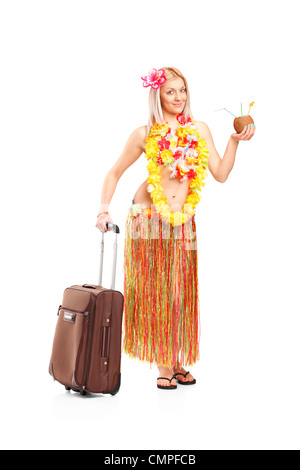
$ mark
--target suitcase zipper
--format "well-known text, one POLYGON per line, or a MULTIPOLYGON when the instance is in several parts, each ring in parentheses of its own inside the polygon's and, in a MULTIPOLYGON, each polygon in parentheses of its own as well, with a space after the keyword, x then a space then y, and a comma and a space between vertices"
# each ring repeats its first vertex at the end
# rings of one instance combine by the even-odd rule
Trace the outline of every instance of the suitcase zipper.
MULTIPOLYGON (((93 306, 93 296, 91 292, 89 292, 90 296, 90 312, 77 312, 86 314, 86 316, 91 316, 87 326, 87 345, 85 355, 83 373, 83 384, 85 384, 80 387, 84 392, 86 390, 87 386, 86 382, 88 374, 86 373, 87 365, 89 358, 88 350, 89 346, 90 336, 90 325, 92 318, 93 318, 92 311, 95 310, 95 303, 93 306)), ((86 290, 75 287, 69 287, 68 289, 79 291, 87 292, 86 290)), ((61 305, 58 309, 63 308, 61 305)))
POLYGON ((95 319, 95 314, 96 304, 97 298, 99 294, 98 294, 95 299, 93 299, 94 304, 92 309, 91 310, 91 315, 90 320, 88 325, 87 340, 87 347, 83 373, 83 384, 81 388, 84 390, 87 389, 87 384, 90 366, 92 349, 92 345, 93 339, 90 334, 90 331, 93 332, 93 327, 95 319))

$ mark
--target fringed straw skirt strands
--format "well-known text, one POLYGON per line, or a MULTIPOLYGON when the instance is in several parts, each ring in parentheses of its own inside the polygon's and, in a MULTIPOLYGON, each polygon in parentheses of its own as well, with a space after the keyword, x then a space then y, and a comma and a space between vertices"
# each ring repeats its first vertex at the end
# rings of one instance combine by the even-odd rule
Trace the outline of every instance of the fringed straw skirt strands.
POLYGON ((142 205, 133 203, 129 211, 126 222, 124 249, 124 304, 123 351, 131 357, 161 366, 170 367, 174 366, 178 360, 182 366, 192 365, 199 359, 200 319, 198 289, 198 271, 196 226, 194 217, 183 224, 174 227, 153 209, 142 209, 142 205))

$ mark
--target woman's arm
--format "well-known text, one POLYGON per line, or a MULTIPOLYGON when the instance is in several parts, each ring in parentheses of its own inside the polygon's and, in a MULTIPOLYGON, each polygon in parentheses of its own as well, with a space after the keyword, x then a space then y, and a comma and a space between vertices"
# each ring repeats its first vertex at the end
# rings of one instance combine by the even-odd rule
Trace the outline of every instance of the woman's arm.
POLYGON ((195 121, 196 127, 201 137, 206 141, 209 151, 209 158, 208 163, 209 169, 216 181, 223 183, 225 182, 234 165, 238 144, 240 140, 249 140, 253 137, 255 130, 253 126, 246 128, 239 134, 232 134, 228 142, 223 158, 221 159, 215 147, 209 127, 203 122, 199 121, 195 121))
POLYGON ((116 188, 118 182, 123 173, 140 157, 144 150, 146 131, 146 125, 138 128, 130 135, 120 156, 106 176, 102 187, 100 207, 98 213, 102 211, 108 211, 108 208, 116 188))

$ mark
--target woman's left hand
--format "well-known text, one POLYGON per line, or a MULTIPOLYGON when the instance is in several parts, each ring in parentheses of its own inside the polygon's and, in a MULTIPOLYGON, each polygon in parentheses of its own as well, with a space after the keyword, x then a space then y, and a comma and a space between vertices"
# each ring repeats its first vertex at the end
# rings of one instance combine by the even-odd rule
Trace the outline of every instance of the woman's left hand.
POLYGON ((238 142, 242 140, 250 140, 253 136, 255 132, 256 127, 253 125, 249 125, 248 127, 246 126, 242 132, 238 134, 236 133, 232 134, 231 137, 235 142, 238 142))

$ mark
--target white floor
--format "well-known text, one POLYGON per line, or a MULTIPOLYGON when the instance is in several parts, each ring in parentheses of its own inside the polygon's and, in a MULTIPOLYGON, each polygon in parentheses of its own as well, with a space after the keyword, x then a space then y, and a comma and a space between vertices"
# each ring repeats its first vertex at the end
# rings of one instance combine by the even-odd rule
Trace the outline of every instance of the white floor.
POLYGON ((204 339, 202 343, 203 354, 199 365, 191 369, 197 380, 197 384, 189 387, 179 386, 177 390, 165 391, 156 388, 157 370, 127 357, 122 357, 122 384, 119 393, 115 397, 102 395, 82 397, 77 394, 66 392, 60 384, 53 382, 47 371, 47 364, 38 359, 36 364, 25 365, 20 357, 19 370, 10 371, 6 381, 2 381, 1 394, 1 449, 84 449, 126 450, 149 449, 164 450, 221 449, 278 449, 299 448, 299 375, 294 363, 286 363, 284 355, 277 361, 277 366, 268 364, 265 360, 259 361, 255 354, 234 354, 226 352, 222 355, 212 349, 216 346, 204 339))

